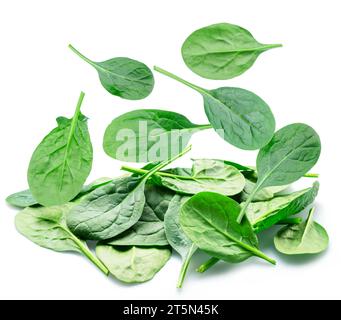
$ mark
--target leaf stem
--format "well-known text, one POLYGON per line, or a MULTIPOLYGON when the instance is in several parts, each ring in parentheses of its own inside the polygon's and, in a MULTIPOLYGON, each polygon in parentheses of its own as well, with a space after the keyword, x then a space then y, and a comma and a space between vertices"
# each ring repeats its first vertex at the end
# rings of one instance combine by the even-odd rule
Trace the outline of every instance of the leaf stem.
POLYGON ((198 267, 196 271, 200 273, 203 273, 220 261, 220 259, 213 257, 211 258, 207 261, 198 267))
POLYGON ((276 225, 293 225, 300 224, 303 220, 302 218, 298 217, 296 218, 289 218, 283 219, 276 223, 276 225))
POLYGON ((177 81, 189 87, 202 94, 206 95, 207 93, 208 92, 204 89, 189 82, 177 76, 176 75, 161 68, 156 66, 154 66, 154 70, 177 81))
POLYGON ((319 174, 315 173, 308 173, 306 174, 302 177, 311 178, 319 178, 319 174))
POLYGON ((181 268, 179 277, 177 285, 177 288, 182 288, 183 283, 189 267, 191 259, 197 248, 195 244, 192 244, 192 245, 186 256, 185 260, 184 260, 181 268))
POLYGON ((109 275, 109 271, 103 263, 91 252, 85 243, 84 243, 75 236, 69 231, 68 231, 71 236, 73 240, 79 248, 82 253, 101 271, 106 275, 108 276, 109 275))
POLYGON ((249 205, 252 201, 255 196, 261 187, 262 183, 257 183, 254 189, 247 199, 242 208, 240 212, 238 218, 237 216, 237 221, 239 224, 241 223, 244 216, 246 212, 246 210, 249 205))
POLYGON ((83 60, 93 66, 97 65, 91 60, 86 57, 70 44, 69 43, 68 48, 69 48, 77 55, 83 60))

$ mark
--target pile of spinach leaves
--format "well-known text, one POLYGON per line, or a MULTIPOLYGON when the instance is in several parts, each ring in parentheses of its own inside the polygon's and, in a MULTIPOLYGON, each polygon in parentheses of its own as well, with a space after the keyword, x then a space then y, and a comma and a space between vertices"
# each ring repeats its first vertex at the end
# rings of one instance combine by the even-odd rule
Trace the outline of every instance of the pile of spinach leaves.
MULTIPOLYGON (((196 268, 198 272, 204 272, 220 261, 237 264, 254 257, 275 265, 276 261, 261 250, 261 233, 265 230, 276 229, 278 225, 285 225, 274 237, 274 246, 280 253, 288 255, 317 254, 327 249, 329 240, 326 230, 313 219, 314 208, 311 208, 305 220, 297 216, 313 204, 319 189, 319 181, 302 190, 291 191, 291 185, 302 177, 318 178, 317 174, 308 173, 318 161, 321 151, 320 138, 314 129, 303 123, 290 124, 276 131, 275 117, 267 103, 257 95, 245 89, 232 87, 204 89, 156 66, 154 70, 178 81, 202 95, 208 123, 194 124, 186 116, 170 111, 155 109, 141 109, 122 114, 111 122, 105 131, 103 142, 104 151, 114 159, 127 162, 148 163, 141 167, 122 166, 123 175, 119 177, 101 178, 85 186, 92 167, 93 151, 87 124, 88 118, 80 111, 85 94, 81 93, 72 118, 58 117, 56 128, 46 135, 33 153, 27 173, 29 189, 12 194, 6 199, 9 204, 22 209, 16 216, 15 225, 21 234, 38 245, 58 252, 73 251, 84 255, 102 272, 126 283, 141 283, 151 279, 165 266, 173 251, 180 255, 182 261, 177 286, 181 288, 193 257, 199 250, 208 254, 208 260, 196 268), (244 150, 258 150, 256 166, 252 167, 224 159, 193 159, 191 166, 168 168, 170 164, 190 151, 189 141, 194 133, 213 128, 227 143, 244 150), (87 246, 87 241, 97 241, 94 252, 87 246)), ((238 76, 251 67, 261 53, 282 45, 258 43, 247 29, 226 22, 202 28, 192 33, 182 45, 182 55, 185 63, 193 72, 207 79, 225 80, 238 76)), ((111 94, 124 99, 135 100, 146 98, 154 88, 153 72, 143 63, 123 56, 100 62, 93 62, 69 44, 72 51, 97 70, 102 85, 111 94)))

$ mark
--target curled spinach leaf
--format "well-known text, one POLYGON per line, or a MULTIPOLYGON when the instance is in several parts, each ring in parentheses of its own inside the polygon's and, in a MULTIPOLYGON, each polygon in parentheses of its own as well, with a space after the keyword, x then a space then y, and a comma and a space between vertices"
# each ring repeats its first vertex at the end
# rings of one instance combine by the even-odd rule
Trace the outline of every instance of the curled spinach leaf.
MULTIPOLYGON (((314 201, 318 193, 319 187, 319 183, 315 182, 312 187, 299 191, 293 193, 288 195, 278 196, 268 201, 254 202, 250 203, 246 211, 247 216, 253 227, 256 232, 259 232, 268 228, 292 215, 299 213, 314 201)), ((243 202, 242 207, 245 205, 243 202)))
POLYGON ((321 143, 318 134, 309 125, 298 123, 289 125, 276 132, 270 143, 261 149, 258 154, 257 161, 257 165, 258 181, 253 191, 247 200, 238 218, 239 223, 241 221, 249 204, 250 204, 258 191, 266 187, 273 186, 283 186, 294 182, 300 178, 312 168, 317 162, 319 158, 321 150, 321 143))
POLYGON ((149 162, 166 160, 176 155, 184 149, 194 133, 212 127, 209 125, 198 125, 191 122, 184 116, 174 112, 152 109, 145 109, 141 110, 137 110, 126 113, 114 119, 106 129, 103 141, 104 151, 111 157, 122 161, 133 162, 149 162))
POLYGON ((154 78, 151 70, 144 64, 138 61, 124 57, 119 57, 101 62, 94 62, 83 55, 71 45, 68 47, 82 59, 97 70, 102 85, 110 94, 126 99, 133 100, 137 100, 145 98, 152 92, 154 85, 154 78))
POLYGON ((24 208, 33 206, 38 205, 38 203, 34 198, 30 190, 29 189, 27 190, 22 191, 12 194, 6 198, 6 202, 11 205, 20 208, 24 208))
POLYGON ((24 236, 39 246, 59 252, 72 251, 80 253, 84 255, 100 269, 103 273, 108 274, 108 270, 92 253, 87 247, 86 243, 77 238, 68 228, 65 221, 65 217, 69 211, 75 204, 69 203, 59 206, 32 208, 27 208, 17 214, 15 221, 17 230, 24 236))
POLYGON ((282 253, 288 255, 315 254, 321 253, 327 249, 329 242, 329 238, 327 233, 325 229, 319 224, 313 220, 314 207, 312 208, 309 213, 307 220, 299 224, 289 226, 282 229, 278 232, 274 240, 274 243, 277 250, 282 253))
POLYGON ((283 45, 277 44, 263 44, 256 41, 249 31, 239 26, 227 23, 221 23, 208 26, 195 31, 187 38, 182 47, 182 56, 187 66, 195 73, 205 78, 217 80, 226 80, 237 76, 243 73, 251 67, 261 53, 273 48, 281 47, 283 45))
POLYGON ((155 70, 186 85, 199 93, 203 96, 205 112, 210 123, 217 133, 227 142, 241 149, 250 150, 255 150, 260 148, 267 144, 271 139, 275 130, 275 120, 270 108, 259 96, 245 89, 230 87, 224 87, 212 90, 203 89, 178 77, 171 73, 158 67, 154 67, 155 70))
POLYGON ((190 198, 185 196, 176 195, 171 201, 168 208, 164 218, 166 236, 171 247, 179 253, 183 261, 177 285, 178 289, 182 287, 190 262, 193 255, 196 251, 197 247, 186 235, 181 228, 179 219, 180 211, 182 204, 190 198))
POLYGON ((119 280, 126 283, 142 283, 151 280, 161 269, 168 261, 171 255, 171 250, 166 247, 162 248, 142 247, 117 247, 100 244, 98 244, 96 248, 96 253, 98 257, 107 267, 112 275, 119 280))
POLYGON ((87 118, 81 114, 80 108, 85 94, 81 93, 73 119, 69 119, 61 117, 57 119, 58 127, 51 131, 42 141, 33 153, 28 170, 28 183, 33 196, 39 204, 46 206, 50 206, 63 204, 73 199, 81 190, 84 183, 91 171, 93 156, 93 152, 87 125, 87 118))

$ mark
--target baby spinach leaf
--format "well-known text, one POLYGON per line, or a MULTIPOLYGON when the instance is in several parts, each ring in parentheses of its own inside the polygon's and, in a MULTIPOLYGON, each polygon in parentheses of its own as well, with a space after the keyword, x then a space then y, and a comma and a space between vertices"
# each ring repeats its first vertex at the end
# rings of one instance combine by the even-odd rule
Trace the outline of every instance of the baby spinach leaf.
POLYGON ((239 204, 233 200, 220 194, 208 192, 202 192, 192 197, 182 205, 180 216, 180 223, 183 230, 188 237, 202 250, 214 257, 232 263, 239 263, 253 256, 259 257, 275 265, 275 261, 268 257, 258 249, 258 240, 249 222, 246 218, 240 225, 236 220, 240 210, 239 204))
POLYGON ((63 204, 74 198, 80 191, 91 170, 93 156, 93 152, 87 125, 87 119, 80 111, 81 105, 85 94, 81 93, 73 119, 61 118, 57 118, 58 127, 51 131, 42 141, 33 153, 28 170, 28 183, 33 196, 39 203, 45 206, 49 206, 63 204))
POLYGON ((168 247, 162 248, 142 247, 117 247, 100 244, 96 248, 96 253, 98 257, 107 267, 112 275, 119 280, 126 283, 142 283, 151 280, 161 269, 168 261, 171 255, 171 251, 168 247))
POLYGON ((327 233, 325 229, 320 225, 313 220, 314 207, 313 209, 311 209, 309 214, 307 220, 299 224, 286 227, 280 230, 275 237, 274 242, 276 249, 280 252, 287 255, 314 254, 320 253, 326 250, 328 246, 329 242, 329 238, 327 233))
POLYGON ((185 116, 174 112, 151 109, 141 109, 132 111, 115 118, 107 128, 105 132, 103 143, 104 151, 111 157, 122 161, 133 162, 145 162, 160 161, 168 159, 176 155, 184 149, 194 133, 212 127, 209 125, 199 125, 191 123, 185 116))
POLYGON ((258 154, 257 161, 257 165, 258 181, 253 191, 247 200, 238 218, 239 223, 241 221, 249 204, 257 192, 263 188, 271 186, 283 186, 294 182, 300 178, 312 168, 317 162, 319 158, 321 150, 321 145, 319 136, 312 128, 305 124, 298 123, 289 125, 276 132, 270 143, 261 149, 258 154))
POLYGON ((250 150, 255 150, 260 148, 267 144, 271 139, 275 130, 275 120, 270 108, 262 99, 253 93, 244 89, 231 87, 224 87, 212 90, 208 90, 201 88, 178 77, 173 74, 158 67, 154 67, 155 70, 186 85, 199 93, 203 96, 205 111, 210 123, 217 133, 227 142, 241 149, 250 150))
POLYGON ((34 198, 30 190, 25 190, 13 194, 9 196, 6 198, 6 202, 11 205, 16 207, 23 208, 34 206, 39 204, 38 203, 34 198))
POLYGON ((126 99, 133 100, 137 100, 145 98, 152 92, 154 85, 154 78, 151 70, 144 64, 138 61, 124 57, 119 57, 101 62, 94 62, 83 55, 71 45, 68 47, 82 59, 96 69, 98 73, 102 85, 110 94, 126 99))
POLYGON ((166 246, 168 243, 164 228, 164 216, 171 200, 174 196, 174 193, 165 188, 150 185, 146 185, 145 194, 146 202, 140 220, 128 230, 109 241, 105 244, 120 246, 166 246))
MULTIPOLYGON (((318 193, 319 187, 319 183, 315 182, 312 187, 299 191, 293 193, 288 195, 278 196, 268 201, 250 203, 246 211, 247 216, 256 232, 258 232, 267 229, 280 221, 298 213, 305 209, 310 204, 314 201, 318 193)), ((246 204, 240 204, 243 206, 246 204)))
MULTIPOLYGON (((223 161, 206 159, 194 160, 190 177, 187 175, 187 171, 185 171, 183 176, 171 173, 175 171, 165 172, 158 172, 153 176, 154 181, 160 185, 179 193, 186 194, 195 194, 204 191, 208 191, 217 192, 226 195, 235 195, 241 192, 245 185, 245 178, 236 168, 225 164, 223 161)), ((133 173, 146 174, 149 170, 141 169, 134 169, 123 165, 122 169, 133 173)))
POLYGON ((17 230, 24 236, 39 246, 59 252, 70 251, 78 252, 84 255, 100 269, 103 273, 108 274, 107 268, 94 256, 85 243, 72 234, 68 228, 65 221, 65 216, 74 205, 74 204, 69 203, 59 206, 49 207, 27 208, 17 214, 15 221, 17 230))
POLYGON ((178 252, 182 258, 183 261, 177 285, 178 289, 182 287, 190 262, 193 255, 197 249, 196 245, 188 238, 181 228, 179 218, 180 210, 183 203, 189 199, 189 197, 177 195, 171 200, 170 204, 164 218, 165 224, 165 230, 168 241, 172 248, 178 252))
MULTIPOLYGON (((275 197, 278 193, 282 192, 288 188, 288 184, 283 186, 267 187, 260 190, 256 193, 252 200, 253 202, 262 201, 266 201, 271 199, 275 197)), ((255 183, 250 180, 246 179, 246 183, 243 191, 242 191, 240 200, 244 202, 245 201, 246 201, 256 186, 256 183, 255 183)))
POLYGON ((158 165, 142 177, 129 176, 118 179, 97 189, 93 192, 83 198, 79 204, 71 210, 67 217, 67 224, 71 231, 82 239, 91 240, 105 240, 110 239, 118 235, 132 227, 141 217, 145 203, 145 196, 144 192, 146 182, 153 174, 161 169, 190 150, 190 146, 177 156, 158 165))
POLYGON ((262 44, 256 41, 249 31, 239 26, 227 23, 221 23, 208 26, 195 31, 187 38, 182 47, 182 55, 185 63, 195 73, 205 78, 216 80, 224 80, 233 78, 243 73, 252 66, 260 54, 272 48, 282 47, 278 44, 262 44))

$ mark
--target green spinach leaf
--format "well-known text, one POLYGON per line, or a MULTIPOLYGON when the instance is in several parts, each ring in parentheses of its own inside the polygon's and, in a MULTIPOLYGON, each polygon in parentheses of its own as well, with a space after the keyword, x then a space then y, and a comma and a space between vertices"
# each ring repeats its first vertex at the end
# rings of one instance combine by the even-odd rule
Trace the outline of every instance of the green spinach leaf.
POLYGON ((126 246, 164 246, 168 245, 164 227, 164 216, 173 197, 174 197, 174 193, 169 190, 168 189, 147 184, 145 190, 145 195, 146 201, 141 218, 138 222, 129 229, 106 243, 107 245, 126 246))
POLYGON ((275 265, 275 261, 268 257, 258 249, 258 240, 249 222, 246 218, 240 225, 236 220, 240 210, 239 204, 233 200, 220 194, 208 192, 202 192, 192 197, 182 205, 180 216, 180 223, 183 230, 190 239, 202 250, 214 257, 232 263, 239 263, 253 256, 257 256, 275 265))
POLYGON ((210 123, 217 133, 227 142, 241 149, 250 150, 255 150, 260 148, 267 144, 271 139, 275 130, 275 120, 270 108, 262 99, 253 93, 244 89, 231 87, 224 87, 212 90, 207 90, 199 87, 180 78, 169 72, 158 67, 154 67, 155 70, 186 85, 201 94, 204 100, 204 106, 206 114, 210 123))
POLYGON ((11 205, 20 208, 24 208, 33 206, 38 205, 38 203, 34 198, 30 190, 25 190, 23 191, 22 191, 12 194, 6 198, 6 202, 11 205))
POLYGON ((82 59, 97 70, 102 85, 110 94, 129 100, 137 100, 145 98, 152 92, 154 85, 154 78, 151 70, 144 64, 138 61, 124 57, 119 57, 101 62, 94 62, 83 55, 71 45, 68 47, 82 59))
POLYGON ((74 204, 69 203, 61 206, 32 208, 27 208, 17 214, 15 221, 17 230, 24 236, 39 246, 59 252, 70 251, 78 252, 84 255, 100 269, 103 273, 108 274, 108 270, 92 253, 87 247, 86 243, 77 238, 68 228, 65 221, 65 216, 74 205, 74 204))
POLYGON ((145 204, 145 196, 144 191, 147 180, 155 173, 190 150, 190 147, 185 149, 182 153, 171 159, 163 162, 141 177, 130 176, 118 179, 97 189, 93 192, 85 196, 79 204, 73 208, 67 217, 67 222, 68 226, 72 232, 81 238, 87 240, 108 240, 122 233, 132 227, 141 217, 145 204))
POLYGON ((294 182, 300 178, 312 168, 317 162, 319 158, 321 150, 321 145, 319 136, 312 128, 305 124, 298 123, 289 125, 276 132, 270 143, 261 149, 258 154, 257 161, 257 165, 258 181, 253 191, 247 200, 238 218, 238 222, 241 221, 249 204, 253 199, 257 192, 263 188, 271 186, 283 186, 294 182))
MULTIPOLYGON (((299 213, 314 201, 318 193, 319 187, 319 183, 315 182, 312 187, 286 195, 276 197, 268 201, 254 202, 249 204, 246 213, 248 218, 256 232, 259 232, 269 228, 280 221, 287 218, 292 215, 299 213)), ((242 206, 245 206, 243 202, 242 206)))
POLYGON ((326 231, 320 224, 316 223, 313 219, 314 208, 310 210, 307 220, 299 224, 286 227, 280 230, 274 239, 274 243, 277 250, 282 253, 288 255, 315 254, 321 253, 327 249, 329 243, 329 239, 328 235, 326 231))
POLYGON ((249 31, 239 26, 227 23, 221 23, 208 26, 195 31, 187 38, 182 47, 182 55, 185 63, 195 73, 205 78, 217 80, 224 80, 233 78, 243 73, 252 66, 260 54, 272 48, 282 47, 278 44, 262 44, 256 41, 249 31))
POLYGON ((63 204, 73 199, 81 190, 84 183, 91 171, 93 156, 93 152, 87 125, 87 119, 80 111, 81 106, 85 93, 81 93, 73 119, 69 119, 61 117, 57 119, 58 127, 51 131, 42 141, 33 153, 28 170, 28 183, 33 196, 39 203, 45 206, 50 206, 63 204))
POLYGON ((209 125, 199 125, 191 123, 185 116, 174 112, 151 109, 143 109, 129 112, 122 115, 114 119, 106 129, 103 141, 104 151, 111 157, 122 161, 133 162, 149 162, 166 160, 176 155, 184 149, 194 133, 212 127, 209 125))
POLYGON ((107 267, 112 275, 119 280, 126 283, 142 283, 151 280, 161 269, 168 261, 171 255, 171 251, 167 247, 161 248, 143 247, 143 248, 132 246, 134 247, 117 247, 100 244, 96 246, 96 253, 98 257, 107 267))
MULTIPOLYGON (((223 161, 206 159, 194 160, 190 177, 188 172, 181 168, 183 175, 172 174, 176 171, 165 172, 159 171, 153 177, 155 183, 179 193, 190 195, 205 191, 217 192, 226 195, 235 195, 241 192, 245 185, 245 178, 236 168, 225 164, 223 161)), ((141 174, 145 174, 150 171, 143 169, 137 169, 124 166, 121 169, 130 172, 141 174)), ((176 170, 179 174, 179 169, 176 170)))
POLYGON ((193 255, 197 249, 196 245, 188 238, 181 228, 179 219, 180 211, 182 204, 190 198, 185 196, 176 195, 171 201, 168 208, 164 218, 166 236, 171 247, 179 253, 183 261, 177 285, 178 289, 182 287, 190 262, 193 255))

